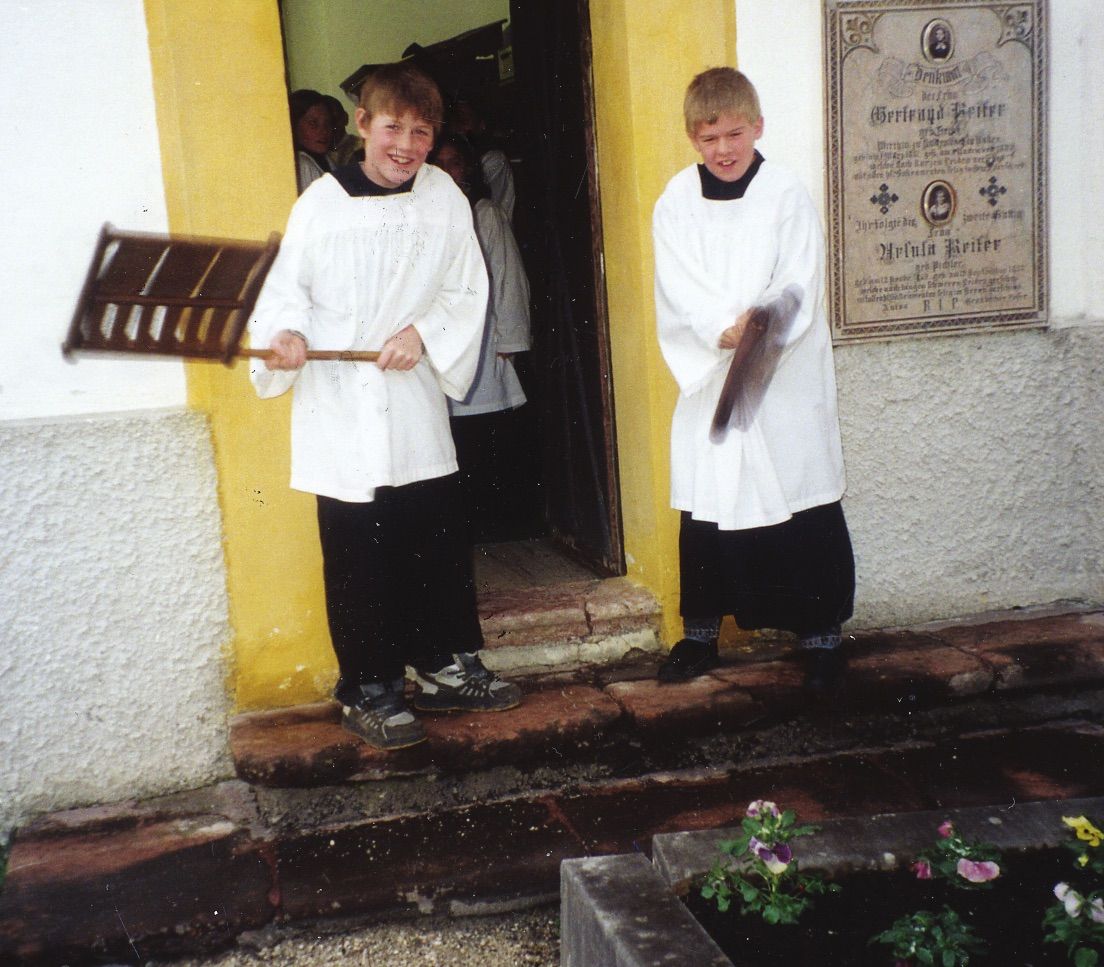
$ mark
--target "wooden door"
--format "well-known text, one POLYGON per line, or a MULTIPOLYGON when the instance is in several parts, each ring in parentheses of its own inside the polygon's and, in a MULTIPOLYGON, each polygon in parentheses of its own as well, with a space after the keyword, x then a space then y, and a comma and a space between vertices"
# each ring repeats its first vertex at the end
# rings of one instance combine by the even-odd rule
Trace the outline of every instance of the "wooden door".
POLYGON ((540 444, 542 496, 549 535, 560 545, 604 574, 624 573, 617 477, 612 382, 601 243, 601 220, 597 185, 589 23, 586 0, 511 0, 511 19, 516 80, 512 100, 521 161, 517 167, 518 207, 516 217, 533 289, 534 350, 529 361, 540 444))

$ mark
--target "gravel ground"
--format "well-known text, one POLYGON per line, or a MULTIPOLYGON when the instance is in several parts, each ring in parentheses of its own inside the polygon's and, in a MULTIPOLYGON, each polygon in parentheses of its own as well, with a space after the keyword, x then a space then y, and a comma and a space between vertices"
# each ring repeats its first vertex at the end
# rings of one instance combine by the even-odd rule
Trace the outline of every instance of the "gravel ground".
POLYGON ((214 967, 255 967, 262 964, 292 967, 310 967, 352 965, 359 967, 559 967, 559 915, 556 907, 543 907, 522 912, 492 916, 453 918, 437 917, 369 925, 331 922, 295 927, 272 928, 243 935, 234 949, 207 958, 150 962, 149 967, 214 967))

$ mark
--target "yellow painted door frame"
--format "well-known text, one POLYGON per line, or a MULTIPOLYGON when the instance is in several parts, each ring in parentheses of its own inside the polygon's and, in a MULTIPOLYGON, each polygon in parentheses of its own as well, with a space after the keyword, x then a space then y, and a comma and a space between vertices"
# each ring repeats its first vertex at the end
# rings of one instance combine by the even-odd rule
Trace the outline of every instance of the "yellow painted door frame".
POLYGON ((683 130, 682 99, 689 80, 704 68, 735 63, 736 0, 650 0, 645 4, 621 0, 590 0, 599 173, 621 490, 628 575, 653 591, 662 605, 664 637, 670 642, 680 637, 681 623, 678 616, 678 517, 669 507, 669 426, 677 392, 655 338, 651 217, 654 204, 670 177, 697 158, 683 130))
MULTIPOLYGON (((690 76, 705 67, 733 61, 735 46, 734 0, 659 0, 631 5, 624 0, 590 0, 599 162, 625 536, 630 576, 654 591, 663 603, 667 636, 677 632, 677 516, 668 507, 668 427, 675 391, 654 339, 650 218, 652 206, 667 179, 693 158, 682 130, 680 98, 690 76)), ((281 33, 276 0, 145 0, 170 229, 183 233, 259 238, 282 229, 296 194, 281 33)), ((313 497, 288 490, 288 401, 257 401, 242 362, 232 369, 198 363, 188 365, 189 403, 210 419, 218 475, 232 628, 230 687, 238 709, 271 707, 316 699, 329 691, 336 673, 326 626, 313 497)))

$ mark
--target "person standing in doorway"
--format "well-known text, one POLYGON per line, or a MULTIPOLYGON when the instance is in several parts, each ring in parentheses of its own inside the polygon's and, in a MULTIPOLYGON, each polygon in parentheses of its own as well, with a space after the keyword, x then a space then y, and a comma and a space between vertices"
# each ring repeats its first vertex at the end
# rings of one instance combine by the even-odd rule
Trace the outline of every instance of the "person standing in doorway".
POLYGON ((474 544, 515 539, 521 533, 527 508, 519 505, 526 491, 517 477, 518 456, 525 445, 517 411, 527 400, 514 366, 514 355, 530 349, 530 327, 529 284, 507 214, 490 198, 477 155, 465 139, 447 134, 434 152, 434 163, 450 175, 472 204, 475 229, 488 271, 490 292, 479 365, 471 389, 462 400, 449 400, 452 430, 469 512, 469 523, 474 544))
POLYGON ((398 749, 425 740, 425 730, 406 702, 404 674, 413 669, 415 711, 498 711, 519 705, 521 690, 487 671, 477 653, 483 644, 446 400, 466 395, 478 364, 488 286, 467 200, 447 175, 425 162, 442 120, 442 99, 431 79, 410 64, 381 66, 362 86, 355 122, 365 142, 365 161, 339 168, 311 183, 293 208, 281 248, 260 295, 249 327, 253 344, 268 346, 271 354, 250 372, 259 396, 268 398, 294 388, 291 433, 291 487, 316 495, 328 621, 340 675, 335 689, 344 727, 379 749, 398 749), (307 360, 306 349, 381 350, 377 363, 307 360))

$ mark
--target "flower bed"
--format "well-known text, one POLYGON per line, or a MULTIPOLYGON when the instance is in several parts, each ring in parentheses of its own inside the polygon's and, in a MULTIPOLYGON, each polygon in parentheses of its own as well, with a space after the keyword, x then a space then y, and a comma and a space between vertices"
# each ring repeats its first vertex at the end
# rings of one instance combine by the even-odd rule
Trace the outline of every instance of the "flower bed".
POLYGON ((965 838, 949 819, 940 823, 933 843, 917 853, 910 867, 889 872, 857 872, 833 882, 801 870, 796 840, 813 835, 817 828, 798 824, 793 812, 780 810, 775 803, 756 800, 749 805, 738 837, 720 842, 720 854, 698 890, 692 891, 687 904, 733 964, 766 967, 773 965, 892 965, 896 967, 963 967, 977 960, 997 964, 1098 966, 1104 947, 1104 833, 1086 815, 1061 817, 1069 832, 1064 849, 1023 850, 1006 860, 995 845, 965 838))
POLYGON ((893 967, 896 959, 887 946, 869 943, 871 937, 888 928, 899 917, 920 910, 938 912, 948 904, 989 943, 989 955, 977 962, 1012 967, 1069 964, 1066 953, 1059 945, 1043 943, 1042 915, 1053 900, 1052 889, 1068 873, 1069 859, 1065 851, 1052 849, 1024 853, 1008 859, 1008 870, 990 890, 950 897, 937 881, 918 880, 910 871, 848 873, 837 880, 842 890, 819 897, 796 925, 771 926, 758 917, 721 912, 694 890, 685 899, 692 913, 737 967, 829 967, 893 967))
MULTIPOLYGON (((955 899, 959 906, 994 904, 1000 934, 1009 936, 1012 925, 1021 920, 1039 940, 1044 910, 1061 906, 1068 922, 1091 923, 1092 902, 1076 885, 1070 888, 1082 895, 1078 918, 1070 918, 1064 903, 1076 904, 1076 898, 1057 899, 1053 887, 1074 877, 1073 856, 1061 848, 1071 837, 1062 817, 1104 816, 1104 798, 1025 802, 931 813, 901 813, 825 820, 817 833, 799 841, 801 870, 860 888, 839 893, 861 895, 863 881, 872 883, 869 900, 854 907, 833 908, 837 895, 813 898, 824 914, 822 930, 769 926, 760 919, 724 914, 734 940, 727 956, 678 898, 698 890, 717 859, 719 842, 732 838, 736 830, 688 831, 656 835, 652 840, 652 863, 639 853, 566 860, 561 869, 561 956, 564 967, 732 967, 785 963, 790 967, 810 967, 823 962, 846 967, 870 962, 895 967, 895 957, 887 947, 871 948, 867 941, 906 911, 906 905, 927 902, 933 881, 918 879, 911 865, 933 843, 933 832, 947 818, 971 840, 987 840, 1000 850, 1011 884, 1025 869, 1038 871, 1039 898, 1031 911, 1024 911, 1020 896, 1002 905, 999 894, 983 888, 955 899), (878 912, 877 905, 900 900, 902 891, 910 891, 903 904, 878 912), (836 936, 850 930, 855 943, 846 951, 836 936)), ((1022 951, 969 962, 1015 967, 1070 963, 1064 944, 1054 942, 1034 964, 1022 951)), ((703 918, 721 917, 712 906, 703 918)), ((776 862, 780 854, 766 843, 776 862)))

